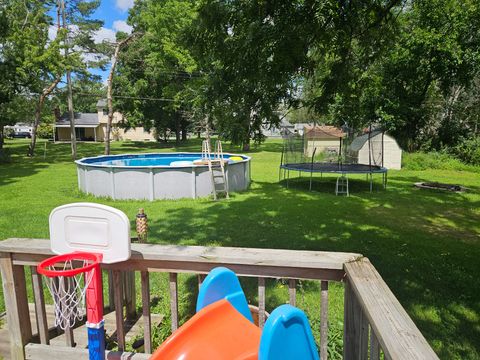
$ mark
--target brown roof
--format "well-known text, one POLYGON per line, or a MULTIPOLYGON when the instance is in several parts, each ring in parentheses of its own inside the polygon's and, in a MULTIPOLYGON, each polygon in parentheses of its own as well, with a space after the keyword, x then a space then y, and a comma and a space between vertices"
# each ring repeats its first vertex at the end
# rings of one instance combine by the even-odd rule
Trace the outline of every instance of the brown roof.
POLYGON ((341 129, 333 126, 323 125, 319 126, 305 126, 304 131, 305 137, 310 138, 339 138, 344 137, 347 135, 341 129))

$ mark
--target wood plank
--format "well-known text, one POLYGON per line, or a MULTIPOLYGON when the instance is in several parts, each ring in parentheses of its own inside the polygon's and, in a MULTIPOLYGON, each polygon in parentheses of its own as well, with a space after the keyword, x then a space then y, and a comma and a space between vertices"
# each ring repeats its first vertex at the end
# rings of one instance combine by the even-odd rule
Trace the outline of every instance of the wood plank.
POLYGON ((149 272, 141 272, 141 278, 142 300, 142 311, 144 334, 144 349, 147 354, 152 353, 152 326, 151 322, 150 301, 150 291, 149 272))
MULTIPOLYGON (((89 357, 88 349, 73 348, 67 347, 54 347, 46 345, 28 343, 25 348, 26 356, 26 360, 36 360, 40 359, 57 360, 81 360, 88 359, 89 357)), ((105 359, 112 360, 148 360, 151 355, 139 353, 118 352, 112 351, 105 351, 105 359)))
MULTIPOLYGON (((134 243, 131 245, 132 251, 131 260, 138 261, 165 261, 222 264, 226 263, 244 265, 277 266, 299 268, 334 269, 343 270, 343 264, 361 258, 361 254, 351 253, 294 250, 260 249, 225 247, 182 246, 174 245, 163 245, 134 243)), ((0 252, 35 254, 42 256, 52 256, 49 240, 36 239, 12 238, 0 242, 0 252)))
POLYGON ((289 304, 293 306, 296 306, 296 280, 294 279, 290 279, 289 282, 289 304))
POLYGON ((258 315, 259 319, 259 323, 258 325, 262 330, 265 322, 265 278, 259 276, 258 281, 258 302, 259 313, 258 315))
POLYGON ((370 330, 370 360, 379 360, 380 358, 380 346, 377 338, 373 330, 371 328, 370 330))
POLYGON ((199 292, 201 287, 201 286, 203 282, 206 277, 206 275, 204 274, 197 274, 198 288, 199 292))
MULTIPOLYGON (((140 317, 134 321, 125 321, 125 327, 126 331, 125 338, 127 343, 132 342, 142 336, 144 331, 143 319, 140 317)), ((4 323, 2 328, 0 328, 0 359, 10 360, 9 334, 8 325, 4 323)), ((76 348, 88 348, 88 343, 87 332, 83 322, 78 322, 74 330, 76 348)), ((116 341, 116 325, 115 312, 108 312, 104 314, 104 327, 107 337, 116 341)), ((51 326, 49 329, 50 345, 56 347, 65 347, 65 336, 63 332, 59 332, 56 327, 51 326)), ((53 326, 55 317, 54 314, 54 306, 46 304, 45 309, 46 307, 47 322, 53 326)), ((154 314, 150 314, 152 326, 159 326, 164 319, 164 315, 154 314)), ((35 309, 34 304, 29 304, 30 319, 34 329, 36 328, 35 309)), ((39 335, 33 334, 31 343, 39 343, 39 335)))
POLYGON ((171 320, 171 327, 172 333, 176 330, 178 329, 178 293, 177 274, 175 273, 169 273, 169 286, 170 298, 171 320))
POLYGON ((356 294, 362 309, 375 333, 386 358, 404 360, 424 359, 422 360, 439 359, 428 343, 379 274, 367 258, 363 258, 360 260, 345 264, 348 282, 351 286, 352 291, 356 294))
POLYGON ((135 276, 135 271, 127 271, 123 273, 124 285, 124 295, 126 314, 126 318, 130 320, 136 318, 136 299, 135 276))
POLYGON ((34 296, 35 309, 36 321, 37 332, 39 335, 41 345, 42 344, 49 345, 49 339, 48 326, 45 307, 45 303, 43 289, 43 284, 42 277, 38 274, 36 266, 32 266, 31 268, 32 284, 34 296))
POLYGON ((123 291, 122 272, 115 270, 113 273, 114 295, 115 310, 116 318, 116 328, 117 330, 116 335, 118 346, 119 351, 125 351, 125 333, 124 324, 123 301, 123 291))
POLYGON ((328 345, 328 281, 321 281, 321 312, 320 335, 320 358, 323 360, 328 360, 328 353, 327 349, 328 345))
MULTIPOLYGON (((123 271, 128 270, 155 272, 197 273, 202 273, 206 274, 214 268, 220 266, 224 266, 229 268, 239 276, 252 277, 258 277, 259 274, 266 277, 281 278, 288 278, 319 280, 342 281, 345 275, 344 270, 313 268, 294 268, 278 266, 252 265, 242 265, 226 263, 203 263, 172 261, 144 261, 131 260, 115 264, 103 264, 102 269, 123 271)), ((15 265, 24 265, 29 266, 36 265, 47 257, 43 255, 20 253, 16 253, 12 255, 15 265)))
POLYGON ((24 347, 30 340, 32 336, 32 332, 28 306, 28 301, 27 297, 25 273, 23 266, 14 266, 10 254, 6 253, 0 253, 0 268, 2 279, 3 293, 7 315, 7 323, 9 327, 10 341, 10 346, 11 360, 24 359, 25 355, 24 351, 24 347))
POLYGON ((368 360, 368 323, 358 302, 355 294, 352 290, 348 281, 345 283, 344 302, 344 360, 368 360))
POLYGON ((114 294, 113 278, 113 274, 112 270, 108 270, 107 272, 108 280, 108 306, 110 311, 112 311, 115 309, 114 294))

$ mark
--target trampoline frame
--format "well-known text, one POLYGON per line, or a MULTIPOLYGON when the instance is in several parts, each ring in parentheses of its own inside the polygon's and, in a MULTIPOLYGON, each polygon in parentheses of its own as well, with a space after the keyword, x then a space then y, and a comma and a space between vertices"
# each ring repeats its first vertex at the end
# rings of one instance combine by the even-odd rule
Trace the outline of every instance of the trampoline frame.
POLYGON ((347 177, 348 174, 367 174, 367 180, 370 184, 370 192, 373 192, 373 174, 382 174, 382 185, 385 190, 387 186, 388 174, 388 169, 384 167, 366 165, 362 164, 338 164, 338 170, 327 169, 336 163, 311 163, 311 164, 307 163, 301 163, 283 164, 280 166, 279 181, 281 181, 281 174, 283 169, 283 179, 286 179, 286 187, 289 188, 290 171, 298 171, 300 178, 302 172, 310 173, 309 188, 310 192, 312 189, 313 173, 320 173, 322 178, 324 173, 338 174, 347 177), (368 166, 369 170, 354 170, 349 168, 357 166, 355 165, 368 166), (325 165, 325 169, 321 169, 321 165, 325 165))

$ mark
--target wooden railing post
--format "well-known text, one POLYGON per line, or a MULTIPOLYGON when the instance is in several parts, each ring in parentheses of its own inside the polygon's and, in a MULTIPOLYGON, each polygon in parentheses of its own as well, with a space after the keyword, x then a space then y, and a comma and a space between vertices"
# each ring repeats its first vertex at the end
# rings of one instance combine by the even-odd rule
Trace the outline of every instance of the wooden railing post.
POLYGON ((366 360, 368 357, 368 322, 354 293, 348 280, 345 282, 344 305, 344 354, 343 358, 346 360, 366 360))
POLYGON ((370 328, 370 360, 379 360, 380 358, 380 346, 377 338, 372 328, 370 328))
POLYGON ((321 322, 320 327, 321 325, 320 332, 320 358, 323 360, 327 360, 328 356, 328 324, 328 281, 321 281, 321 322))
POLYGON ((296 280, 294 279, 289 279, 289 304, 293 306, 296 306, 296 280))
POLYGON ((42 278, 38 272, 36 266, 31 266, 32 285, 34 296, 35 310, 37 329, 39 335, 40 343, 43 344, 49 345, 50 341, 49 340, 48 326, 45 305, 43 289, 43 283, 42 278))
POLYGON ((172 333, 178 329, 178 291, 177 274, 175 273, 169 273, 169 282, 170 296, 171 318, 171 327, 172 333))
POLYGON ((135 271, 126 271, 123 273, 124 279, 124 293, 126 313, 126 318, 130 320, 135 319, 136 315, 136 299, 135 276, 135 271))
POLYGON ((265 321, 265 278, 259 276, 258 281, 258 304, 259 312, 258 316, 259 320, 259 324, 258 324, 261 329, 263 328, 265 321))
POLYGON ((11 360, 25 359, 25 352, 24 348, 31 338, 32 334, 28 305, 24 267, 20 265, 13 265, 11 254, 7 253, 0 253, 0 268, 2 277, 3 291, 5 302, 7 317, 7 321, 10 337, 10 344, 11 360))
POLYGON ((124 319, 122 298, 123 292, 123 287, 122 274, 119 270, 114 270, 113 273, 114 299, 116 318, 116 332, 118 347, 119 351, 125 351, 125 336, 124 319))
POLYGON ((144 323, 144 348, 146 353, 148 354, 152 353, 151 317, 150 308, 150 290, 149 273, 145 271, 142 271, 141 274, 142 308, 142 312, 144 323))

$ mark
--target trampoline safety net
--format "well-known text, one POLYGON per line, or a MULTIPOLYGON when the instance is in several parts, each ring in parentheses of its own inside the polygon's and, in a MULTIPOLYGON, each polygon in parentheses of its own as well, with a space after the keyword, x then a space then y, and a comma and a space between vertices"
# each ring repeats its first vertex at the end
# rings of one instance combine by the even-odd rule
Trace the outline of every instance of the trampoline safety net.
POLYGON ((384 131, 370 127, 358 131, 345 127, 341 129, 330 126, 318 126, 306 128, 303 135, 286 131, 283 135, 283 148, 280 167, 279 181, 283 172, 290 170, 303 171, 313 173, 335 173, 343 175, 350 174, 369 174, 371 186, 373 181, 371 175, 375 173, 383 173, 383 185, 386 186, 386 170, 383 166, 384 136, 384 131))

